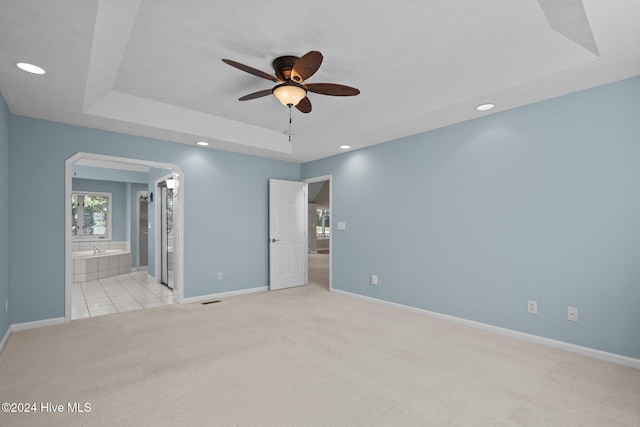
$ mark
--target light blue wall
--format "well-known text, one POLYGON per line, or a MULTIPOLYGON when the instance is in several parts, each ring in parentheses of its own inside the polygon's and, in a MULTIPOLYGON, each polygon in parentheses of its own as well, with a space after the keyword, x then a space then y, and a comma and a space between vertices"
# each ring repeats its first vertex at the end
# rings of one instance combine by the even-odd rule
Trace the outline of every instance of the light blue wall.
MULTIPOLYGON (((5 303, 10 297, 10 236, 9 232, 10 228, 10 211, 8 201, 11 193, 6 193, 0 200, 0 341, 3 339, 10 325, 10 313, 5 311, 5 303)), ((8 183, 10 179, 10 129, 11 115, 1 93, 0 96, 0 182, 8 183)))
POLYGON ((73 178, 72 181, 72 187, 73 191, 96 192, 111 193, 112 205, 112 241, 128 241, 130 237, 127 233, 127 221, 129 221, 129 210, 127 204, 127 197, 129 194, 126 183, 120 182, 73 178))
POLYGON ((640 358, 640 171, 640 78, 635 78, 310 163, 302 166, 302 178, 333 174, 333 286, 338 289, 632 357, 640 358), (567 306, 579 307, 579 323, 566 321, 567 306), (539 315, 526 313, 529 299, 538 301, 539 315), (371 273, 379 275, 379 286, 368 284, 371 273), (346 231, 336 230, 336 221, 346 221, 346 231))
MULTIPOLYGON (((640 77, 302 165, 302 178, 333 174, 333 286, 344 290, 633 357, 640 358, 640 343, 636 332, 640 314, 640 202, 640 77), (580 308, 580 321, 574 324, 565 319, 568 304, 580 308), (539 315, 526 313, 526 300, 538 300, 539 315), (368 285, 370 273, 379 275, 379 286, 368 285), (347 230, 336 231, 336 221, 347 221, 347 230)), ((175 163, 185 174, 185 297, 266 285, 268 280, 267 179, 300 179, 299 165, 9 115, 5 102, 0 102, 0 176, 10 180, 9 206, 0 203, 0 298, 9 294, 11 324, 64 316, 64 160, 79 151, 175 163), (216 272, 224 272, 224 280, 217 281, 216 272), (50 207, 44 215, 41 206, 50 207)), ((10 324, 0 308, 0 336, 10 324)))
POLYGON ((185 297, 190 297, 263 286, 268 284, 268 196, 268 178, 300 180, 300 165, 156 140, 79 127, 12 115, 10 146, 11 181, 10 196, 12 268, 11 273, 11 322, 16 323, 64 317, 64 178, 65 160, 78 152, 86 152, 176 164, 184 173, 185 185, 182 189, 185 193, 184 242, 185 297), (224 280, 218 281, 216 275, 218 271, 224 272, 224 280), (48 207, 44 215, 41 206, 48 207))

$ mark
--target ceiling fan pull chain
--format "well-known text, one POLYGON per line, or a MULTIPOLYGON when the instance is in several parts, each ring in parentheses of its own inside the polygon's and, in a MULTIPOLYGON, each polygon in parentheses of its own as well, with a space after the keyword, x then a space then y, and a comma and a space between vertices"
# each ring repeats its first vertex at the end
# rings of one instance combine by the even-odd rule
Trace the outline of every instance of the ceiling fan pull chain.
POLYGON ((290 104, 288 105, 289 109, 289 128, 288 132, 289 138, 289 142, 291 142, 291 133, 292 115, 292 104, 290 104))

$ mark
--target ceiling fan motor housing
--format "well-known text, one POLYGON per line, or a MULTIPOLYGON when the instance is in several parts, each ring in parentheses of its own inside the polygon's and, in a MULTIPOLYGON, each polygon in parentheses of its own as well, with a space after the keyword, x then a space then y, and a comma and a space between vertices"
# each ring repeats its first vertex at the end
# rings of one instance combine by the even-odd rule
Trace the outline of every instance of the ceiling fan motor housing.
MULTIPOLYGON (((285 81, 291 79, 291 72, 296 62, 298 61, 299 57, 295 56, 281 56, 274 59, 272 63, 272 67, 276 73, 276 76, 285 81)), ((298 82, 301 80, 298 76, 298 82)))

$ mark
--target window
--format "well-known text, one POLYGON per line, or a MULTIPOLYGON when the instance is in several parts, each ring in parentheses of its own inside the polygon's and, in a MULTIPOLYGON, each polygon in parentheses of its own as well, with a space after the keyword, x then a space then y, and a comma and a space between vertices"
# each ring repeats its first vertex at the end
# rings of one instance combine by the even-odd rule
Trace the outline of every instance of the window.
POLYGON ((316 237, 319 239, 328 239, 330 236, 330 213, 329 209, 317 208, 316 211, 317 215, 316 228, 316 237))
POLYGON ((78 240, 111 239, 111 193, 99 193, 73 192, 72 197, 72 222, 71 231, 73 240, 78 240))

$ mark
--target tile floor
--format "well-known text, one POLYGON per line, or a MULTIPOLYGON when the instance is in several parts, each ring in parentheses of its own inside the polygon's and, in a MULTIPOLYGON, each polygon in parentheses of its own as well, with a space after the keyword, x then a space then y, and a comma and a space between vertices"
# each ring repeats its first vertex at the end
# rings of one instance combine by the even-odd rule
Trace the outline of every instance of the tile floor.
POLYGON ((73 284, 72 305, 72 320, 127 311, 137 310, 174 303, 172 290, 149 279, 146 271, 139 271, 93 281, 73 284))

